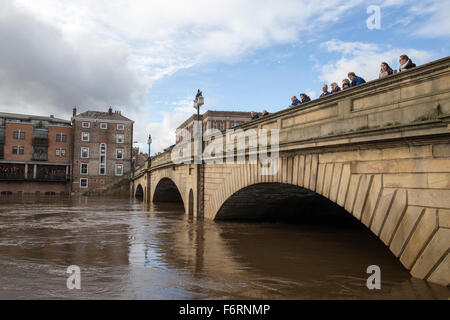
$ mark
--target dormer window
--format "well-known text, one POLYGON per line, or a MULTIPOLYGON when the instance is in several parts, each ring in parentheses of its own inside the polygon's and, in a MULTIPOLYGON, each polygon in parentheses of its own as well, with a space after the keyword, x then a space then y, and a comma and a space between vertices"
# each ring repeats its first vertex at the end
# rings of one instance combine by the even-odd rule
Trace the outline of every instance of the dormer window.
POLYGON ((82 122, 82 128, 90 128, 90 122, 82 122))

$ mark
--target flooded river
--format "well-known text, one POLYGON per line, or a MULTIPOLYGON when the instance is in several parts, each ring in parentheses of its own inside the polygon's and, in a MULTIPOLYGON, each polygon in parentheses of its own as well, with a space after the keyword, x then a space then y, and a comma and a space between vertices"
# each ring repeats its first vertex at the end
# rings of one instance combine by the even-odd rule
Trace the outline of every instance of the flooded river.
POLYGON ((63 198, 57 197, 25 198, 6 197, 0 197, 0 299, 270 299, 448 299, 449 289, 412 278, 399 262, 379 240, 354 219, 343 219, 342 223, 311 222, 307 223, 194 222, 184 215, 182 207, 170 203, 146 207, 140 202, 127 199, 101 198, 63 198), (381 290, 368 290, 366 267, 377 264, 381 269, 381 290), (72 265, 79 266, 81 273, 81 290, 68 290, 66 283, 68 277, 67 268, 72 265))

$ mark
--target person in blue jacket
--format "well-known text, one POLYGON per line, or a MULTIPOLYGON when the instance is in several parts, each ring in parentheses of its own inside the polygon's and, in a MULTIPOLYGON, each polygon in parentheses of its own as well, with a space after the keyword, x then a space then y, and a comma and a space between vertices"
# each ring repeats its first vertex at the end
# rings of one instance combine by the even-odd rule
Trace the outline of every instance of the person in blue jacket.
POLYGON ((366 83, 366 81, 362 78, 358 76, 353 72, 349 72, 351 73, 348 73, 348 78, 350 79, 351 83, 350 82, 350 87, 354 87, 360 85, 364 83, 366 83))

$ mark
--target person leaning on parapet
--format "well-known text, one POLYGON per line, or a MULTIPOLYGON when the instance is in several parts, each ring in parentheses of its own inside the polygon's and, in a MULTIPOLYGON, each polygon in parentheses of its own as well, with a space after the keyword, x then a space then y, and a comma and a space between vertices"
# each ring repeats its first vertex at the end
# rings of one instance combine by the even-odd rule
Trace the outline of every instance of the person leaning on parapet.
POLYGON ((379 79, 383 78, 388 77, 388 76, 396 73, 396 71, 391 68, 388 63, 384 62, 381 63, 381 64, 379 76, 379 79))
POLYGON ((288 107, 294 107, 302 103, 301 102, 301 101, 298 100, 296 96, 292 96, 291 99, 292 104, 288 107))
POLYGON ((410 58, 406 55, 402 55, 399 57, 400 69, 399 67, 399 72, 406 71, 404 70, 410 69, 416 67, 416 63, 415 65, 410 58))
POLYGON ((261 118, 262 117, 269 115, 269 114, 267 110, 263 110, 261 114, 261 118))
POLYGON ((342 90, 345 90, 350 88, 350 81, 348 79, 344 79, 343 81, 342 79, 342 90))
POLYGON ((305 93, 301 93, 300 96, 300 100, 302 104, 307 102, 311 101, 311 98, 307 95, 305 93))
POLYGON ((353 72, 349 72, 348 75, 349 80, 350 78, 351 84, 350 82, 350 87, 354 87, 362 84, 366 82, 364 79, 358 76, 353 72))
POLYGON ((328 85, 326 84, 325 83, 322 87, 322 94, 319 96, 322 97, 329 95, 331 93, 328 90, 328 85))
POLYGON ((337 84, 338 83, 334 82, 332 83, 331 84, 331 94, 336 93, 342 90, 341 89, 337 84))
POLYGON ((250 115, 251 115, 251 120, 255 120, 259 118, 259 115, 253 111, 252 111, 250 115))

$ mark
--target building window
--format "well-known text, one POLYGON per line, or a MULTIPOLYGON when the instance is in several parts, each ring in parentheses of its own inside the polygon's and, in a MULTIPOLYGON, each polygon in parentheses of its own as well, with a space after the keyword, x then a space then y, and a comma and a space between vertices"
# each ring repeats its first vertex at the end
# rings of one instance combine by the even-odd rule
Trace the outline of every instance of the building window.
POLYGON ((90 122, 82 122, 82 128, 90 128, 90 122))
POLYGON ((124 143, 124 135, 122 134, 117 134, 116 137, 116 143, 124 143))
POLYGON ((220 130, 224 130, 225 128, 224 122, 220 122, 220 130))
POLYGON ((80 181, 80 188, 88 188, 88 178, 81 178, 80 181))
POLYGON ((106 175, 106 144, 102 143, 100 146, 100 151, 99 168, 99 174, 102 175, 106 175))
POLYGON ((89 148, 83 147, 81 149, 81 158, 89 158, 89 148))
POLYGON ((89 140, 89 135, 90 137, 89 133, 83 132, 82 135, 82 141, 88 142, 89 140))
POLYGON ((88 173, 88 164, 86 163, 81 163, 80 166, 80 174, 85 175, 89 174, 88 173))
POLYGON ((100 123, 100 128, 103 129, 107 129, 107 123, 100 123))
POLYGON ((123 149, 116 149, 116 159, 123 159, 123 149))
POLYGON ((118 132, 119 131, 123 131, 124 129, 124 125, 122 124, 118 124, 117 127, 118 132))
POLYGON ((22 146, 13 146, 12 149, 12 153, 15 154, 24 154, 24 147, 22 146))
POLYGON ((215 121, 213 121, 212 125, 213 123, 213 129, 217 129, 217 122, 215 121))
POLYGON ((63 134, 56 134, 56 142, 66 142, 67 140, 67 135, 63 134))
POLYGON ((116 164, 115 167, 116 171, 115 169, 115 175, 118 176, 122 176, 123 174, 123 165, 121 164, 116 164))
POLYGON ((235 127, 239 125, 237 122, 233 122, 232 125, 232 127, 235 127))
POLYGON ((66 155, 66 149, 56 149, 56 156, 65 157, 66 155))
POLYGON ((20 131, 14 131, 13 134, 13 138, 16 139, 25 139, 25 132, 23 132, 19 130, 20 131))

